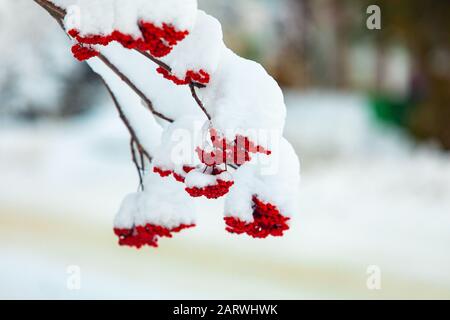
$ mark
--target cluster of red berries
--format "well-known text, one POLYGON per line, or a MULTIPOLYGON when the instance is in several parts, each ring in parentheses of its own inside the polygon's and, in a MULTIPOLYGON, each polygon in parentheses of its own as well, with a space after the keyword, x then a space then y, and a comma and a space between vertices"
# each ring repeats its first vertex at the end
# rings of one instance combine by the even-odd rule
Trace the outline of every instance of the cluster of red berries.
MULTIPOLYGON (((208 174, 216 178, 215 184, 203 187, 189 187, 185 189, 191 197, 205 197, 209 199, 217 199, 227 194, 235 181, 229 180, 221 179, 220 175, 225 171, 218 167, 224 164, 229 165, 231 164, 239 166, 251 160, 250 154, 255 153, 261 153, 270 155, 271 151, 267 150, 263 147, 259 146, 252 142, 248 137, 238 136, 231 142, 227 141, 226 138, 220 136, 215 128, 209 131, 212 143, 212 151, 206 151, 198 146, 196 151, 202 163, 206 165, 208 174)), ((165 170, 156 166, 153 170, 162 177, 166 177, 173 175, 176 180, 183 183, 185 182, 185 176, 178 174, 171 170, 165 170)), ((184 167, 183 169, 186 174, 196 169, 191 167, 184 167)))
POLYGON ((202 84, 208 84, 210 80, 210 76, 207 72, 202 69, 201 70, 197 72, 192 70, 187 71, 184 79, 181 79, 177 77, 164 68, 160 67, 158 69, 157 67, 157 72, 161 74, 167 79, 173 82, 178 85, 186 85, 191 83, 194 82, 202 84))
POLYGON ((217 199, 227 194, 234 183, 233 181, 226 181, 221 179, 217 179, 215 184, 201 188, 195 187, 190 188, 186 188, 186 191, 193 197, 200 197, 204 196, 209 199, 217 199))
MULTIPOLYGON (((219 178, 216 180, 216 184, 208 186, 201 188, 196 187, 186 188, 185 189, 188 194, 193 197, 199 197, 204 196, 209 199, 216 199, 221 197, 227 194, 229 190, 234 183, 233 181, 226 181, 219 178)), ((153 171, 158 174, 163 178, 168 177, 171 175, 179 182, 184 183, 186 178, 186 177, 171 170, 165 170, 158 167, 154 167, 153 171)), ((214 167, 211 173, 212 176, 217 176, 224 172, 224 170, 219 170, 218 168, 214 167)), ((196 168, 188 166, 184 166, 183 170, 186 174, 190 172, 196 168)))
POLYGON ((99 52, 95 50, 88 46, 85 46, 81 44, 76 44, 72 46, 71 50, 74 56, 77 60, 82 61, 88 60, 99 55, 99 52))
POLYGON ((250 223, 246 222, 234 217, 228 217, 224 218, 226 225, 227 225, 226 230, 231 233, 238 234, 247 234, 254 238, 265 238, 269 236, 274 236, 276 237, 283 236, 284 231, 288 230, 289 226, 287 223, 290 218, 281 215, 277 207, 269 203, 265 203, 261 201, 255 196, 253 198, 254 207, 253 216, 254 221, 250 223))
POLYGON ((206 151, 199 147, 196 150, 201 162, 209 166, 225 164, 232 164, 240 166, 251 160, 251 154, 260 153, 270 155, 271 151, 267 150, 263 147, 257 145, 247 137, 238 135, 233 141, 227 141, 226 137, 221 137, 215 129, 210 129, 210 134, 213 147, 213 151, 206 151))
POLYGON ((143 38, 136 38, 132 36, 116 30, 108 35, 97 35, 81 36, 79 31, 75 29, 69 30, 69 35, 79 42, 71 48, 74 55, 78 60, 83 61, 98 55, 99 53, 90 46, 95 45, 101 45, 105 46, 114 41, 118 42, 128 49, 136 49, 140 51, 149 51, 152 56, 157 57, 161 57, 165 56, 171 52, 173 47, 179 42, 183 40, 189 33, 188 31, 177 31, 174 26, 168 24, 164 24, 160 27, 155 26, 153 23, 140 21, 139 26, 143 38))
POLYGON ((177 227, 172 228, 168 228, 151 224, 148 224, 144 226, 137 226, 131 229, 123 229, 115 228, 114 232, 119 238, 119 245, 124 246, 134 247, 139 249, 143 246, 147 245, 153 247, 158 247, 158 239, 164 237, 169 238, 173 238, 173 233, 177 233, 185 229, 195 227, 195 224, 188 225, 186 224, 182 224, 177 227))
MULTIPOLYGON (((153 171, 158 174, 162 177, 164 178, 169 176, 171 175, 179 182, 184 183, 185 181, 185 176, 176 172, 172 170, 165 170, 161 168, 157 167, 154 167, 153 171)), ((183 170, 185 174, 187 174, 196 168, 188 166, 183 166, 183 170)))

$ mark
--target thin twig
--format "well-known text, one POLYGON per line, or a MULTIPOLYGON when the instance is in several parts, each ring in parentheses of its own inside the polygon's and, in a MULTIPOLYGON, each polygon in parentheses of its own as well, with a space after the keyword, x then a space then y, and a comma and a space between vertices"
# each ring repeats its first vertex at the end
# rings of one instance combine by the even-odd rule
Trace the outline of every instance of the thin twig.
POLYGON ((116 74, 124 82, 143 100, 145 104, 152 113, 160 118, 165 120, 169 122, 173 122, 174 120, 170 118, 155 110, 152 101, 125 75, 110 61, 103 55, 99 54, 98 58, 116 74))
POLYGON ((210 122, 212 118, 206 109, 204 105, 198 96, 196 92, 195 87, 193 83, 190 83, 189 85, 191 92, 192 95, 194 99, 198 105, 207 117, 210 122))
MULTIPOLYGON (((131 136, 130 142, 130 146, 132 158, 132 160, 137 170, 139 178, 139 185, 142 191, 144 190, 142 173, 143 169, 143 167, 140 167, 138 163, 136 154, 135 145, 135 139, 132 137, 131 136)), ((142 153, 140 153, 142 159, 142 153)))
POLYGON ((153 62, 159 66, 163 68, 169 72, 173 71, 172 70, 171 67, 162 61, 154 57, 148 53, 147 52, 135 49, 135 51, 136 51, 152 61, 153 62))
POLYGON ((145 149, 140 140, 138 136, 130 122, 126 116, 117 98, 107 83, 103 80, 104 83, 113 100, 115 106, 119 114, 119 116, 129 132, 130 135, 138 147, 139 152, 143 154, 147 159, 148 161, 152 161, 152 157, 149 152, 145 149))
POLYGON ((36 3, 42 7, 47 11, 56 19, 63 20, 66 14, 66 11, 63 9, 57 6, 51 2, 47 0, 34 0, 36 3))

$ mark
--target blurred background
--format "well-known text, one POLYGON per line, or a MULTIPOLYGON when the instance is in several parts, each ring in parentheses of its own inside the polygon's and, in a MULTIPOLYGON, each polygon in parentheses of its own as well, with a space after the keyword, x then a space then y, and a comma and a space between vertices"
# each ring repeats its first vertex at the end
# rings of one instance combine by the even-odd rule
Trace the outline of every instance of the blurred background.
POLYGON ((85 64, 76 62, 70 54, 70 43, 52 19, 31 0, 1 0, 0 5, 0 298, 216 298, 220 299, 383 298, 450 298, 450 32, 450 2, 437 0, 356 1, 346 0, 199 0, 200 7, 222 21, 227 45, 243 56, 261 62, 283 87, 288 108, 286 135, 301 157, 303 178, 299 212, 285 238, 260 241, 226 234, 221 219, 221 201, 199 203, 201 218, 196 229, 160 243, 160 248, 137 251, 119 247, 112 232, 112 221, 123 196, 137 188, 137 178, 129 155, 127 133, 118 118, 106 90, 85 64), (381 30, 369 30, 366 25, 368 5, 381 7, 381 30), (81 273, 81 290, 68 290, 71 266, 78 266, 81 273), (372 291, 367 285, 373 265, 381 272, 381 289, 372 291))

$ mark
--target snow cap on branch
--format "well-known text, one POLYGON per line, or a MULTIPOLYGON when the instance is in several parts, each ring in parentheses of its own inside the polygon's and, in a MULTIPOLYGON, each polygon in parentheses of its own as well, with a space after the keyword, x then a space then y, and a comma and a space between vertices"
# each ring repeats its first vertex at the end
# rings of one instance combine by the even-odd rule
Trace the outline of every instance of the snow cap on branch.
POLYGON ((225 216, 226 230, 231 233, 238 234, 246 234, 255 238, 265 238, 269 236, 281 237, 289 227, 290 216, 297 211, 297 204, 300 175, 299 161, 291 145, 283 138, 281 145, 281 150, 273 153, 278 155, 278 161, 270 174, 266 174, 263 166, 267 165, 268 156, 262 154, 242 166, 235 175, 235 184, 227 196, 225 207, 225 216))
POLYGON ((125 198, 117 215, 114 224, 115 228, 120 228, 129 229, 135 226, 150 224, 161 226, 171 229, 183 224, 191 224, 195 223, 195 208, 191 199, 184 190, 183 185, 178 183, 172 179, 161 179, 156 173, 150 173, 145 177, 144 184, 145 188, 143 192, 135 193, 129 195, 125 198))
POLYGON ((165 24, 171 24, 179 30, 191 30, 195 22, 197 7, 197 0, 166 0, 162 1, 158 0, 51 0, 55 5, 70 12, 66 18, 65 23, 68 30, 75 28, 80 31, 81 36, 96 35, 108 35, 115 31, 117 31, 137 37, 142 37, 138 24, 141 21, 153 23, 156 27, 161 27, 165 24))
POLYGON ((158 71, 177 84, 188 84, 192 81, 204 84, 208 84, 210 80, 210 76, 216 71, 222 53, 225 48, 221 24, 218 20, 202 11, 200 9, 197 13, 196 23, 191 33, 172 50, 173 51, 161 60, 171 66, 171 73, 160 67, 158 71))
POLYGON ((195 226, 195 209, 191 200, 184 190, 182 185, 171 179, 162 179, 157 175, 153 173, 149 173, 146 177, 144 183, 145 191, 129 195, 125 198, 115 219, 114 230, 119 239, 121 245, 131 246, 139 248, 145 245, 157 247, 158 238, 163 237, 172 237, 173 233, 195 226))
POLYGON ((195 208, 193 203, 184 190, 183 186, 172 179, 162 179, 157 174, 149 173, 144 180, 144 190, 139 203, 137 215, 135 217, 135 224, 142 225, 149 223, 170 228, 174 228, 182 224, 191 224, 195 223, 195 208))
POLYGON ((277 144, 282 134, 285 122, 286 110, 283 94, 278 84, 266 71, 260 64, 240 57, 228 49, 224 49, 216 72, 212 74, 210 84, 205 88, 198 91, 208 111, 211 115, 214 128, 226 137, 228 141, 233 141, 237 135, 248 137, 251 141, 270 149, 272 143, 277 144), (264 141, 260 141, 262 136, 264 141))
POLYGON ((130 49, 135 49, 148 52, 155 57, 162 57, 170 53, 174 46, 188 35, 194 25, 197 12, 197 0, 74 0, 54 0, 53 3, 67 11, 64 20, 64 25, 69 35, 75 39, 77 43, 72 47, 72 51, 76 58, 81 61, 86 60, 98 55, 98 51, 91 47, 94 45, 106 45, 115 41, 130 49))
POLYGON ((188 172, 200 164, 200 161, 194 151, 196 147, 202 143, 204 132, 205 117, 193 116, 188 115, 178 119, 166 127, 162 136, 161 142, 154 154, 153 164, 157 171, 163 176, 174 173, 183 178, 177 180, 183 180, 188 172))
POLYGON ((225 207, 225 215, 228 217, 234 217, 246 222, 253 222, 254 196, 264 203, 269 203, 277 207, 282 215, 286 217, 292 216, 297 210, 297 205, 300 180, 300 167, 298 158, 292 146, 287 140, 283 138, 279 147, 271 156, 260 154, 239 168, 234 174, 234 185, 227 196, 225 207))
POLYGON ((216 199, 221 197, 227 194, 232 185, 234 184, 232 175, 227 171, 222 170, 215 167, 210 167, 205 169, 198 169, 190 171, 185 178, 186 190, 192 197, 201 197, 203 196, 209 199, 216 199))

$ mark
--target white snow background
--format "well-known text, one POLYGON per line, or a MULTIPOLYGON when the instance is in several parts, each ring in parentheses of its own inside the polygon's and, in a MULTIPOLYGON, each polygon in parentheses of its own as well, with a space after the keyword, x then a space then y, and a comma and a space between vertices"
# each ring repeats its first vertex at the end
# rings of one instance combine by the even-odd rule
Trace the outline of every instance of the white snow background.
POLYGON ((181 233, 174 238, 161 240, 159 249, 136 250, 117 246, 112 230, 112 220, 125 193, 137 187, 137 177, 129 158, 127 134, 109 100, 89 116, 68 122, 39 124, 31 127, 12 123, 3 124, 0 130, 0 297, 5 298, 339 298, 354 297, 363 298, 450 297, 450 160, 448 155, 430 146, 415 146, 403 135, 372 125, 365 98, 356 95, 325 92, 298 93, 288 92, 287 96, 288 112, 287 136, 301 154, 303 171, 300 211, 286 237, 278 239, 256 240, 227 234, 224 230, 220 201, 205 201, 197 228, 181 233), (382 290, 372 292, 366 288, 367 268, 372 265, 380 266, 382 273, 382 290), (78 291, 68 290, 66 268, 72 265, 80 266, 82 286, 78 291))
MULTIPOLYGON (((146 248, 140 251, 119 247, 112 231, 113 219, 124 195, 137 188, 138 179, 129 155, 129 137, 105 91, 105 101, 89 114, 69 121, 23 124, 0 117, 0 298, 147 298, 158 299, 235 298, 450 298, 450 156, 431 145, 416 145, 401 132, 375 125, 365 98, 355 93, 317 92, 285 92, 288 109, 286 135, 299 153, 302 163, 302 189, 298 201, 300 209, 284 238, 258 240, 227 234, 224 229, 221 201, 203 201, 198 227, 161 241, 158 249, 146 248), (368 267, 374 265, 381 269, 381 290, 369 290, 366 285, 368 267), (69 266, 80 266, 81 290, 70 290, 67 285, 69 266)), ((12 65, 16 69, 25 69, 24 78, 16 81, 26 88, 23 99, 54 100, 58 86, 43 67, 46 55, 36 53, 54 45, 50 61, 60 69, 72 70, 78 66, 70 57, 69 46, 59 28, 43 12, 35 17, 41 29, 50 33, 49 41, 38 41, 26 27, 26 37, 34 39, 35 50, 30 50, 26 40, 18 41, 14 33, 0 32, 3 43, 16 44, 9 49, 0 51, 1 71, 12 65)), ((6 14, 8 6, 5 1, 0 7, 6 14)), ((9 81, 0 71, 1 81, 9 81)), ((23 8, 27 1, 17 0, 23 8)), ((25 25, 18 20, 14 27, 25 25)))

